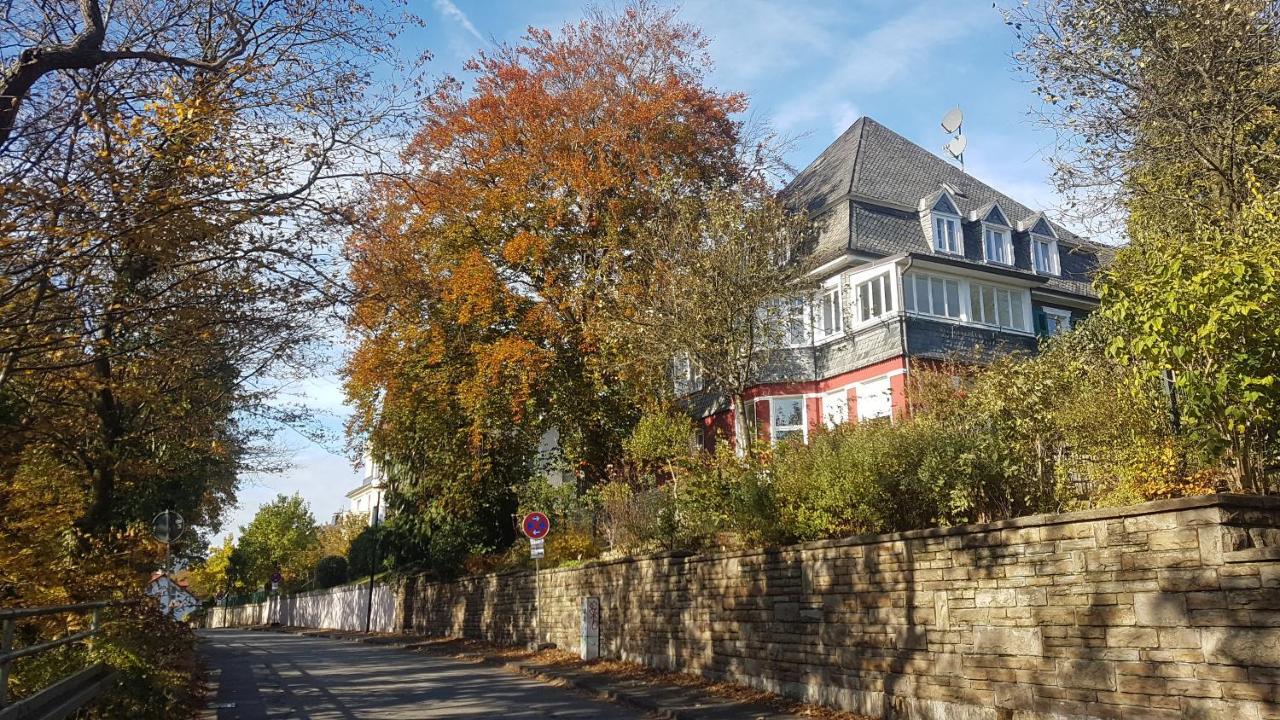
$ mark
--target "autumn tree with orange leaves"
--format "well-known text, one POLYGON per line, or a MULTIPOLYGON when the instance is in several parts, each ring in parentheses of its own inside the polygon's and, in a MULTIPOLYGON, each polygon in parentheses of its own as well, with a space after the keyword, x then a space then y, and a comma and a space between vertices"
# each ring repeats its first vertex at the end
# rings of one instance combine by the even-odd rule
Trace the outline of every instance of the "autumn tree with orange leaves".
POLYGON ((707 42, 698 30, 677 20, 675 12, 642 1, 618 13, 596 11, 557 32, 531 28, 521 43, 479 54, 467 67, 476 77, 469 87, 452 78, 440 83, 424 104, 422 126, 403 152, 409 179, 383 182, 371 188, 369 223, 350 240, 352 276, 359 301, 350 324, 359 344, 347 368, 347 393, 357 406, 352 435, 366 437, 391 478, 392 532, 401 534, 403 553, 431 561, 511 538, 512 488, 531 476, 538 438, 554 428, 566 460, 584 486, 601 480, 620 453, 622 440, 636 419, 644 387, 628 381, 625 365, 609 355, 609 314, 602 311, 622 279, 642 228, 660 206, 659 186, 689 196, 746 182, 761 148, 747 146, 743 124, 734 117, 748 106, 744 96, 709 88, 707 42))

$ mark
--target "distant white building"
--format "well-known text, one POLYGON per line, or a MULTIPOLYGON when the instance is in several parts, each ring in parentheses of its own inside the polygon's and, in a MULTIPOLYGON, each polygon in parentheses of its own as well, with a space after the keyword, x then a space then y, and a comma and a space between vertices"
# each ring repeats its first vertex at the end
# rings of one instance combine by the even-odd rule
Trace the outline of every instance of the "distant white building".
POLYGON ((386 514, 384 477, 381 470, 373 460, 371 455, 365 455, 363 483, 345 495, 350 501, 349 512, 355 514, 363 516, 372 524, 375 508, 378 512, 378 518, 384 519, 386 514))
POLYGON ((163 613, 179 621, 185 620, 191 613, 200 607, 201 602, 185 588, 185 581, 177 582, 161 571, 156 571, 152 576, 145 590, 147 595, 156 599, 163 613))

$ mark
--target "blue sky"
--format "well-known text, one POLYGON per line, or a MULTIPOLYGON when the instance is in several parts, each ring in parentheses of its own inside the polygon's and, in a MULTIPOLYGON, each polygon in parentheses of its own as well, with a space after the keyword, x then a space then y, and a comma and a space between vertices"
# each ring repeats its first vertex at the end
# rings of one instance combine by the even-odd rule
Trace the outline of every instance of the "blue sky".
MULTIPOLYGON (((703 28, 716 66, 709 80, 721 89, 747 92, 755 115, 768 120, 781 133, 796 139, 787 160, 799 170, 859 116, 868 115, 939 155, 947 138, 938 126, 943 113, 957 105, 963 107, 968 144, 966 170, 1032 208, 1052 210, 1058 201, 1050 183, 1047 159, 1054 137, 1034 124, 1027 111, 1037 102, 1030 85, 1012 68, 1013 36, 989 0, 857 0, 693 0, 680 4, 682 18, 703 28)), ((400 37, 401 49, 410 57, 429 49, 433 56, 428 72, 467 78, 461 67, 476 50, 496 43, 517 42, 528 26, 556 28, 580 18, 587 4, 578 0, 412 0, 412 8, 426 20, 427 27, 400 37)), ((321 446, 294 435, 283 439, 293 454, 295 469, 281 475, 245 478, 240 507, 227 519, 230 531, 250 520, 258 505, 281 493, 301 492, 321 521, 347 505, 343 494, 359 481, 338 440, 321 446)), ((292 397, 314 407, 335 436, 340 434, 345 412, 335 365, 316 379, 291 386, 292 397)))

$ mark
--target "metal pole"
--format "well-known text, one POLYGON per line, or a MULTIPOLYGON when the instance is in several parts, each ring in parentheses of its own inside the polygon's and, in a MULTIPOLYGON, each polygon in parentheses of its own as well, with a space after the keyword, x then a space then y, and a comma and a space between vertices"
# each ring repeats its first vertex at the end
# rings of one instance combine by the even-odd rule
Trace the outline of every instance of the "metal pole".
POLYGON ((375 532, 375 544, 371 560, 371 564, 369 573, 368 592, 368 598, 366 614, 365 632, 369 633, 371 629, 371 620, 373 600, 374 578, 377 566, 380 540, 380 535, 377 531, 379 520, 380 510, 379 503, 375 503, 373 514, 373 521, 372 526, 375 532))
POLYGON ((91 651, 95 645, 95 638, 101 627, 101 608, 95 608, 92 610, 91 621, 91 630, 93 634, 90 637, 88 641, 88 646, 91 651))
MULTIPOLYGON (((0 624, 0 655, 7 655, 12 649, 14 629, 14 619, 4 619, 0 624)), ((10 661, 0 661, 0 708, 7 704, 7 686, 10 670, 10 661)))

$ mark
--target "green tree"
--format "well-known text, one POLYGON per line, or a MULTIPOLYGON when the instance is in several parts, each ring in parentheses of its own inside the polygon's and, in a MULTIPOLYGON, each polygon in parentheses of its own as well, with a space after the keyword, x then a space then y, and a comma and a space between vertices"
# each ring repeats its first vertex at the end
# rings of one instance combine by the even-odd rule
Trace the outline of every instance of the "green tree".
POLYGON ((632 373, 661 385, 657 397, 671 397, 673 373, 682 393, 696 390, 695 379, 708 392, 728 395, 734 415, 734 448, 742 454, 750 443, 745 410, 745 390, 755 384, 783 346, 790 298, 802 291, 800 286, 809 265, 801 254, 807 220, 787 211, 757 179, 738 186, 691 193, 672 185, 662 188, 656 212, 638 229, 634 253, 625 259, 615 302, 610 305, 610 330, 623 362, 638 366, 632 373), (670 373, 674 359, 678 372, 670 373))
POLYGON ((1280 315, 1280 195, 1260 195, 1242 211, 1234 229, 1203 223, 1192 234, 1171 237, 1147 227, 1120 253, 1101 281, 1102 313, 1122 327, 1110 348, 1122 362, 1131 362, 1154 382, 1170 371, 1188 431, 1199 435, 1224 457, 1230 469, 1231 487, 1237 491, 1260 492, 1277 490, 1276 472, 1280 467, 1280 315))
POLYGON ((309 578, 312 567, 312 559, 317 540, 317 525, 306 502, 299 495, 287 496, 281 494, 274 500, 261 506, 250 523, 240 528, 239 538, 231 563, 236 579, 250 587, 259 587, 268 582, 274 573, 279 572, 286 586, 299 586, 309 578))
POLYGON ((424 101, 421 127, 403 151, 412 177, 374 185, 365 223, 348 243, 358 301, 349 324, 359 343, 347 367, 346 390, 355 407, 351 433, 368 439, 389 478, 387 544, 397 562, 439 564, 465 555, 467 548, 492 549, 510 544, 516 487, 531 478, 538 440, 549 429, 558 433, 560 447, 583 486, 599 482, 622 453, 621 442, 637 418, 635 396, 606 350, 605 326, 596 322, 643 220, 658 209, 652 189, 668 176, 690 191, 736 181, 741 171, 741 123, 733 117, 747 105, 742 95, 721 92, 708 84, 707 40, 666 8, 643 0, 615 12, 590 10, 584 20, 554 32, 532 27, 521 42, 481 53, 470 63, 476 79, 467 85, 448 78, 424 101))
POLYGON ((328 588, 348 582, 348 563, 346 557, 335 555, 328 555, 320 559, 315 566, 314 573, 315 587, 320 588, 328 588))
POLYGON ((1250 200, 1250 174, 1270 187, 1280 180, 1280 76, 1274 71, 1280 60, 1280 6, 1268 0, 1166 0, 1146 3, 1127 0, 1038 0, 1012 7, 1005 16, 1025 46, 1016 59, 1033 78, 1045 103, 1042 118, 1060 132, 1057 183, 1080 203, 1081 216, 1097 215, 1098 204, 1121 212, 1102 215, 1112 224, 1126 212, 1141 221, 1145 215, 1166 228, 1175 222, 1183 232, 1210 218, 1232 219, 1250 200))
POLYGON ((230 589, 228 573, 232 554, 235 548, 232 538, 229 534, 223 540, 222 544, 211 548, 204 560, 188 570, 185 575, 189 583, 189 588, 198 598, 205 599, 215 596, 218 592, 230 589))

